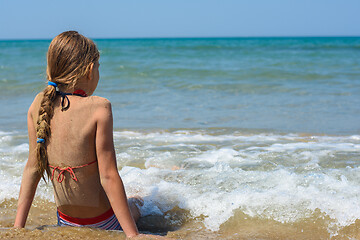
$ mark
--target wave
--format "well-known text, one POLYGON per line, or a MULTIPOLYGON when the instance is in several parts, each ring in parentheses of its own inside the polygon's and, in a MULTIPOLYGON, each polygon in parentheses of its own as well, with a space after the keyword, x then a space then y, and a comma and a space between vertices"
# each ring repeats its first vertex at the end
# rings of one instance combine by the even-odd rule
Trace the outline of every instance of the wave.
MULTIPOLYGON (((358 160, 360 149, 360 135, 348 135, 338 136, 292 133, 257 132, 252 130, 230 129, 170 129, 168 130, 118 130, 114 132, 115 145, 119 170, 128 195, 141 195, 146 203, 141 209, 143 217, 159 216, 164 222, 172 214, 178 214, 173 223, 175 227, 183 221, 198 221, 211 231, 221 231, 224 226, 235 225, 248 219, 270 220, 282 224, 299 224, 306 219, 318 219, 327 227, 330 234, 336 234, 344 228, 354 224, 360 217, 359 197, 360 187, 359 175, 360 167, 358 160)), ((27 149, 26 136, 12 132, 0 132, 0 203, 17 197, 20 185, 22 170, 26 162, 27 149)), ((53 202, 51 186, 41 182, 38 192, 40 197, 53 202)))

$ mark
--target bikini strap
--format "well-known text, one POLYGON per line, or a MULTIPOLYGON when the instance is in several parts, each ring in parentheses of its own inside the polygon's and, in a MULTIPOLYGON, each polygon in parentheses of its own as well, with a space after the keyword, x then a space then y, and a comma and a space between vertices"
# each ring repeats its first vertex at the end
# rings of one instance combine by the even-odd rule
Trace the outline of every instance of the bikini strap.
POLYGON ((87 97, 87 96, 86 92, 80 89, 72 93, 67 93, 59 91, 56 91, 57 96, 58 95, 61 95, 61 111, 65 111, 66 110, 70 107, 70 103, 69 99, 67 95, 74 95, 83 97, 87 97), (65 104, 66 102, 66 106, 65 104))
POLYGON ((78 181, 78 180, 73 170, 74 169, 81 168, 92 164, 98 161, 96 160, 95 160, 91 162, 80 166, 70 167, 60 168, 62 167, 56 166, 57 167, 49 165, 47 165, 51 168, 53 168, 51 179, 52 181, 54 177, 55 170, 59 170, 60 171, 58 176, 57 180, 60 184, 64 179, 65 175, 65 172, 69 172, 69 173, 71 177, 74 181, 78 181))
POLYGON ((56 91, 57 95, 61 95, 61 111, 67 110, 70 106, 70 102, 67 95, 72 95, 72 93, 66 93, 58 91, 57 92, 56 91), (65 107, 65 102, 67 103, 65 107))

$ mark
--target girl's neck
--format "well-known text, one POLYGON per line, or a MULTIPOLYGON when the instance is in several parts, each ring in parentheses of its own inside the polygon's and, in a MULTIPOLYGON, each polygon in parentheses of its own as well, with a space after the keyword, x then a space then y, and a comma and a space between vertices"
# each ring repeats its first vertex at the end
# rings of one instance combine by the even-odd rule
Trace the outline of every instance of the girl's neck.
POLYGON ((72 93, 78 90, 82 90, 86 93, 89 93, 88 84, 84 81, 81 80, 83 79, 79 79, 76 84, 77 85, 65 85, 61 86, 61 84, 58 88, 60 92, 68 93, 72 93))

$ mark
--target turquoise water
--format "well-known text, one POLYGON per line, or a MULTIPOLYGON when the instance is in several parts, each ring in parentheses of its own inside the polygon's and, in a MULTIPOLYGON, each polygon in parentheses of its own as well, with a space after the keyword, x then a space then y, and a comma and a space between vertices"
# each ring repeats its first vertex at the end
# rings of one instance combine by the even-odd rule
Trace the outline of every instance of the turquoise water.
MULTIPOLYGON (((114 113, 114 138, 118 168, 129 195, 140 195, 146 201, 140 212, 144 218, 142 228, 154 230, 154 216, 160 219, 161 229, 168 231, 186 231, 203 234, 219 233, 221 238, 238 239, 239 234, 247 234, 242 229, 247 226, 253 226, 245 239, 293 239, 291 232, 296 228, 298 239, 329 239, 333 235, 355 240, 360 216, 360 124, 360 38, 224 38, 220 39, 145 39, 95 40, 101 52, 100 67, 101 78, 95 94, 111 99, 114 113), (256 235, 263 224, 276 223, 279 228, 267 228, 270 235, 256 235), (282 238, 279 227, 289 235, 282 238)), ((45 85, 46 51, 50 41, 0 41, 0 212, 12 211, 13 215, 0 214, 0 227, 11 226, 16 204, 6 207, 18 196, 23 168, 27 160, 28 146, 26 123, 26 112, 34 97, 45 85)), ((54 203, 51 185, 41 182, 35 198, 54 203)), ((30 219, 41 224, 43 218, 30 215, 30 219)), ((49 212, 44 203, 43 211, 49 212)), ((181 239, 193 239, 184 235, 181 239)))
MULTIPOLYGON (((101 52, 101 80, 95 94, 112 100, 115 117, 115 128, 206 128, 213 127, 228 128, 255 129, 285 132, 298 132, 336 134, 360 133, 360 94, 360 38, 224 38, 222 39, 140 39, 118 40, 95 40, 101 52)), ((26 111, 33 97, 44 85, 46 62, 45 56, 49 41, 0 41, 0 99, 1 103, 0 124, 13 129, 23 128, 26 111)))

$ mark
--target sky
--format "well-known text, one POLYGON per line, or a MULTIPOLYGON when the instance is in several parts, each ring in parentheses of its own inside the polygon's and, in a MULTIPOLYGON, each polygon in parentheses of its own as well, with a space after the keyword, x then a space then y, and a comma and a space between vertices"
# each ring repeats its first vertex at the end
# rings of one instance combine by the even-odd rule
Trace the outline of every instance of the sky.
POLYGON ((125 0, 105 0, 101 1, 87 0, 0 0, 0 39, 49 39, 66 30, 76 30, 88 37, 95 38, 146 38, 201 37, 250 37, 273 36, 360 36, 360 0, 354 0, 125 0))

